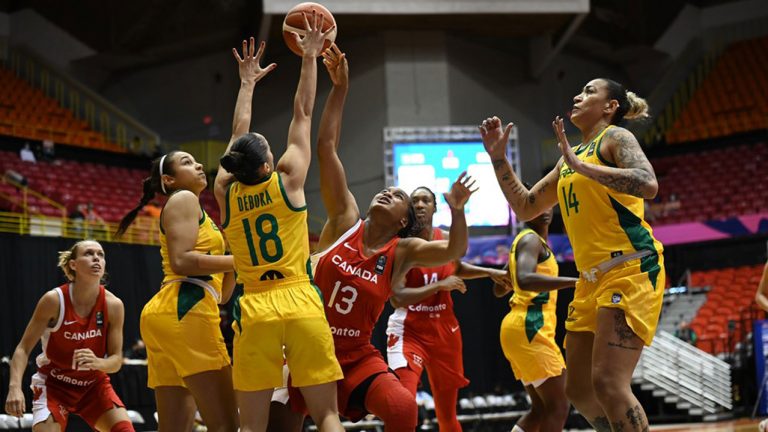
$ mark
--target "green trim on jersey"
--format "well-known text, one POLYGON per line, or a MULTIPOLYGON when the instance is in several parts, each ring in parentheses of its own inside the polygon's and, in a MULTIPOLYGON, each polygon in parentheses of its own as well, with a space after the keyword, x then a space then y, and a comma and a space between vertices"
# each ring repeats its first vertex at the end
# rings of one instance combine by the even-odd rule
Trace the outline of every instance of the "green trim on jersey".
POLYGON ((320 298, 321 304, 324 304, 324 299, 321 291, 317 285, 315 284, 311 267, 311 258, 308 258, 306 265, 306 270, 309 277, 309 281, 312 286, 315 290, 320 298))
POLYGON ((628 238, 633 247, 638 251, 643 250, 648 250, 655 253, 641 259, 641 271, 648 273, 649 279, 655 290, 658 275, 661 269, 659 265, 659 258, 653 238, 648 230, 642 226, 642 220, 625 207, 619 202, 609 195, 610 201, 617 215, 618 221, 628 238))
POLYGON ((547 304, 549 300, 549 292, 541 292, 532 300, 532 304, 528 306, 525 321, 525 327, 526 333, 529 343, 531 342, 538 332, 544 325, 543 305, 547 304))
POLYGON ((221 226, 222 230, 228 226, 230 218, 230 192, 235 183, 233 182, 228 186, 225 197, 224 221, 221 226))
MULTIPOLYGON (((599 138, 601 139, 597 142, 596 151, 596 155, 601 162, 607 166, 617 168, 617 165, 608 161, 604 159, 600 152, 601 146, 602 141, 605 136, 605 134, 604 134, 599 138)), ((612 126, 608 126, 609 128, 612 126)))
POLYGON ((205 297, 205 289, 200 286, 187 282, 180 282, 177 306, 177 315, 179 321, 198 303, 205 297))
POLYGON ((232 309, 232 316, 239 329, 239 330, 242 335, 242 326, 241 322, 242 316, 240 301, 244 294, 240 293, 235 297, 232 309))
POLYGON ((278 172, 277 174, 279 182, 279 188, 284 201, 287 207, 291 210, 297 212, 305 211, 307 207, 306 203, 303 207, 294 207, 290 201, 285 190, 280 173, 278 172))

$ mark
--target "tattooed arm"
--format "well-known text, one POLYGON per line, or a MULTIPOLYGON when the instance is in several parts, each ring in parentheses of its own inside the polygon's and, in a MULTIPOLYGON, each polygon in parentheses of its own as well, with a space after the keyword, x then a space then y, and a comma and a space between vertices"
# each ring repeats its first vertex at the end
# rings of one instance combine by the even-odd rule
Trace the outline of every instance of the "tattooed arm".
POLYGON ((520 220, 527 221, 534 218, 557 203, 557 194, 556 189, 561 163, 529 190, 523 184, 514 172, 506 156, 506 146, 512 126, 511 122, 503 129, 501 121, 498 117, 485 119, 480 127, 480 131, 485 149, 491 158, 498 183, 508 203, 520 220))
POLYGON ((654 171, 651 165, 633 134, 624 128, 616 127, 609 129, 603 138, 603 144, 601 148, 601 156, 608 161, 615 163, 616 167, 602 166, 584 162, 578 159, 568 143, 564 133, 563 120, 559 118, 552 123, 566 162, 571 169, 616 191, 645 199, 651 199, 655 197, 658 191, 658 185, 654 171))

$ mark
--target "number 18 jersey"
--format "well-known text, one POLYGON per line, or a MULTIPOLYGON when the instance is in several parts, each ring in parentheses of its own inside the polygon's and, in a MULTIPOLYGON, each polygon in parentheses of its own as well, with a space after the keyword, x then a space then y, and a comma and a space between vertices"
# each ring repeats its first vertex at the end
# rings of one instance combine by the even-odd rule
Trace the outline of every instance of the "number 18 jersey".
POLYGON ((369 346, 373 329, 381 314, 391 292, 391 281, 396 247, 400 238, 395 237, 373 255, 365 256, 363 252, 363 235, 366 224, 361 219, 323 253, 316 268, 315 283, 321 289, 327 319, 330 324, 339 361, 344 365, 346 358, 344 353, 369 346))
POLYGON ((306 206, 297 208, 290 203, 278 172, 274 172, 254 185, 247 185, 236 181, 227 189, 223 228, 233 255, 239 282, 248 287, 258 286, 279 279, 286 279, 298 282, 309 281, 308 269, 309 249, 306 206))

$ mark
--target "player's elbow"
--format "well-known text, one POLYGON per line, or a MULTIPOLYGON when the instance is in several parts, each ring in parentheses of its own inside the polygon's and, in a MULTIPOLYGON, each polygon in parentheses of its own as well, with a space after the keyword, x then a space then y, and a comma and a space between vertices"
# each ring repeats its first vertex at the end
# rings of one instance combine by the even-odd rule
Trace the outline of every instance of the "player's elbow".
POLYGON ((643 199, 654 199, 658 192, 658 183, 656 179, 652 178, 644 185, 643 190, 643 199))

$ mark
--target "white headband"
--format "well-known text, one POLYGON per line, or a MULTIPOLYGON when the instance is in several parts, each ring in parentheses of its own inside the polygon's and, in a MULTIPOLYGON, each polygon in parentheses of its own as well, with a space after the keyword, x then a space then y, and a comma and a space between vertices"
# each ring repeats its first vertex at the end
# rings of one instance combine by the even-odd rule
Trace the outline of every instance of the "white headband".
POLYGON ((159 170, 161 189, 164 195, 165 194, 167 193, 164 185, 162 177, 163 175, 163 163, 167 155, 167 154, 161 157, 159 165, 159 170))

